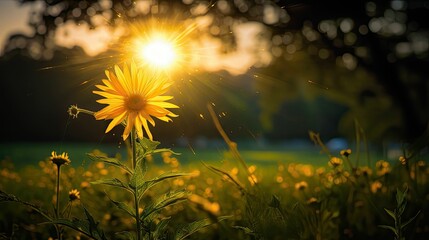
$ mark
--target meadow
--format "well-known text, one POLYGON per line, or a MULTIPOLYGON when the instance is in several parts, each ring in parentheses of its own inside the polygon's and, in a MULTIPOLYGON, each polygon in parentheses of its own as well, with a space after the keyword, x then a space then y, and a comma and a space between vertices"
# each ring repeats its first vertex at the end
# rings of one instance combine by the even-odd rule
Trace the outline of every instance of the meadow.
POLYGON ((194 0, 37 0, 0 1, 0 57, 2 113, 0 151, 0 239, 81 239, 182 240, 186 239, 263 240, 340 240, 425 240, 429 239, 429 83, 428 78, 429 48, 428 2, 395 0, 348 1, 344 5, 336 1, 194 0), (305 138, 308 143, 304 146, 271 142, 305 138), (334 147, 324 139, 347 138, 349 143, 334 147))
MULTIPOLYGON (((225 148, 194 155, 184 148, 182 155, 175 154, 176 149, 151 149, 140 162, 146 170, 142 170, 142 184, 150 185, 142 194, 139 209, 143 229, 141 230, 143 239, 384 239, 426 239, 429 229, 428 209, 429 187, 429 169, 424 154, 385 160, 365 152, 346 149, 336 152, 330 151, 314 132, 310 136, 319 150, 314 152, 261 151, 239 150, 239 146, 227 139, 225 148)), ((90 151, 86 148, 73 146, 70 155, 71 164, 62 166, 58 200, 61 205, 56 216, 56 196, 57 170, 48 153, 36 163, 16 167, 12 158, 1 161, 1 220, 0 231, 2 239, 56 239, 60 230, 60 239, 137 239, 133 232, 135 228, 135 214, 130 207, 133 202, 132 194, 126 193, 136 174, 127 170, 131 168, 130 153, 125 145, 121 152, 116 148, 103 147, 109 154, 96 149, 90 151)))

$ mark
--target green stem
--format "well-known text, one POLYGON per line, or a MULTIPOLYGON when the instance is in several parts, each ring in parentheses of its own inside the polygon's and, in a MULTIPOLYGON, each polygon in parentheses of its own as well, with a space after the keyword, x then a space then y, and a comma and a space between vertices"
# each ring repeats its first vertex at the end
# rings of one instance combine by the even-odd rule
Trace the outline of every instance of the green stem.
MULTIPOLYGON (((138 193, 137 186, 135 186, 134 193, 133 191, 135 206, 135 212, 137 237, 137 240, 140 240, 141 238, 141 228, 139 212, 139 206, 138 193)), ((132 157, 132 163, 133 171, 135 171, 137 166, 137 160, 136 145, 135 130, 133 127, 133 129, 131 132, 131 137, 132 157)))
POLYGON ((94 115, 95 113, 95 112, 88 110, 80 108, 76 108, 78 112, 80 112, 90 115, 94 115))
MULTIPOLYGON (((56 215, 56 219, 59 219, 59 215, 60 207, 59 200, 60 182, 60 172, 61 166, 59 165, 57 165, 57 173, 56 190, 56 209, 55 213, 56 215)), ((59 240, 61 240, 61 230, 59 226, 57 224, 56 226, 57 236, 59 240)))

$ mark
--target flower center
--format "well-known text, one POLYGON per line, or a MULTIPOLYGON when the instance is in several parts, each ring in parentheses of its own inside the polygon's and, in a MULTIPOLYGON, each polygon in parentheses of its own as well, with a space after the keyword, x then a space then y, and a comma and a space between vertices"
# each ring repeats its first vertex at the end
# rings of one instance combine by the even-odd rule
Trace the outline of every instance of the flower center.
POLYGON ((128 109, 132 111, 139 111, 143 110, 146 105, 146 101, 142 96, 137 94, 132 94, 134 95, 131 95, 126 99, 125 104, 127 108, 128 109))

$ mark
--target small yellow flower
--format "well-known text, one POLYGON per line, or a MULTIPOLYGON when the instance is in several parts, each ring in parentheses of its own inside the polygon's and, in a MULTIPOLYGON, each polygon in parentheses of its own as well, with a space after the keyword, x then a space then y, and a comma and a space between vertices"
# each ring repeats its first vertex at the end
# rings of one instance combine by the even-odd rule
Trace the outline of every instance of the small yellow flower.
POLYGON ((390 163, 386 161, 382 160, 380 160, 376 162, 376 167, 377 175, 382 176, 387 174, 390 173, 391 169, 390 168, 390 163))
POLYGON ((189 201, 195 204, 202 209, 214 215, 218 215, 220 211, 220 205, 216 202, 211 202, 204 197, 194 194, 193 194, 188 197, 189 201))
POLYGON ((363 175, 364 176, 368 176, 372 175, 372 169, 366 166, 362 167, 358 169, 358 173, 363 175))
POLYGON ((81 186, 82 189, 85 189, 90 187, 90 183, 86 181, 85 181, 83 182, 82 182, 80 186, 81 186))
POLYGON ((374 181, 376 182, 371 183, 371 192, 373 193, 377 193, 379 189, 380 190, 382 188, 383 184, 379 181, 374 181))
POLYGON ((77 201, 75 200, 80 200, 80 192, 76 189, 72 189, 74 190, 69 191, 69 198, 70 202, 77 201))
POLYGON ((344 149, 346 150, 341 150, 340 153, 340 155, 345 156, 343 157, 347 157, 350 156, 352 152, 351 149, 344 149))
POLYGON ((400 156, 399 159, 399 160, 402 165, 406 165, 407 161, 407 160, 404 156, 400 156))
POLYGON ((308 183, 306 181, 302 181, 295 184, 295 189, 299 190, 303 190, 307 188, 308 187, 308 183))
POLYGON ((106 129, 106 133, 113 129, 115 126, 125 122, 126 126, 122 135, 124 140, 128 137, 134 127, 139 138, 143 138, 143 132, 142 125, 150 140, 154 139, 153 138, 148 126, 148 122, 155 126, 154 117, 166 122, 171 121, 170 117, 178 117, 166 108, 178 108, 178 106, 168 102, 166 102, 174 97, 162 95, 166 93, 171 85, 167 80, 161 79, 142 70, 137 68, 136 64, 132 62, 129 68, 126 63, 121 70, 117 64, 114 68, 114 72, 106 70, 105 73, 108 79, 103 79, 103 85, 96 85, 96 87, 102 91, 94 91, 92 92, 105 98, 96 102, 109 105, 94 114, 96 120, 112 120, 106 129))
POLYGON ((337 167, 343 164, 341 163, 343 162, 342 159, 341 159, 337 157, 332 157, 329 162, 333 167, 337 167))
POLYGON ((314 197, 312 197, 308 199, 307 202, 309 204, 311 204, 318 203, 318 199, 314 197))
POLYGON ((59 167, 64 164, 69 164, 71 162, 69 158, 67 153, 63 152, 61 155, 57 155, 55 151, 52 151, 50 159, 51 162, 55 164, 59 167))

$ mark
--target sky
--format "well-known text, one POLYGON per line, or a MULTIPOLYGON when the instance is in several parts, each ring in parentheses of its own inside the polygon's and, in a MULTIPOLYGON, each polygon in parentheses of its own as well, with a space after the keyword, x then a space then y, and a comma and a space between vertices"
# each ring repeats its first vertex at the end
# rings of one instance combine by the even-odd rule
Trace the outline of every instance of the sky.
POLYGON ((3 54, 4 45, 7 41, 8 37, 12 34, 20 33, 27 35, 32 35, 33 31, 28 24, 29 19, 31 10, 34 7, 33 4, 21 4, 14 0, 1 0, 0 3, 0 55, 3 54))
MULTIPOLYGON (((271 63, 272 57, 269 51, 270 47, 269 41, 258 42, 258 36, 265 31, 263 24, 256 22, 249 22, 241 24, 235 24, 232 33, 236 40, 237 46, 236 50, 225 54, 222 49, 222 44, 219 39, 213 38, 209 33, 210 29, 209 26, 214 18, 207 16, 196 16, 195 21, 201 28, 205 28, 199 40, 194 42, 196 49, 201 49, 203 54, 193 54, 199 58, 191 60, 191 63, 196 63, 200 66, 202 61, 206 64, 198 67, 210 72, 214 71, 225 70, 234 75, 245 74, 251 66, 263 66, 271 63)), ((92 22, 96 27, 91 29, 88 23, 82 23, 78 24, 73 21, 67 21, 60 25, 54 35, 54 41, 57 46, 71 49, 76 46, 80 46, 88 56, 94 57, 103 52, 107 51, 112 44, 125 32, 119 27, 112 28, 108 23, 109 18, 105 13, 111 13, 108 5, 101 16, 96 15, 90 20, 104 19, 104 21, 92 22)), ((16 33, 32 36, 35 32, 28 24, 30 20, 32 11, 43 8, 43 2, 29 3, 21 4, 17 1, 13 0, 0 0, 0 55, 2 55, 9 36, 16 33)), ((195 8, 206 8, 208 7, 199 5, 195 8)), ((145 10, 144 7, 136 8, 145 10)), ((143 1, 137 3, 146 3, 143 1)))

